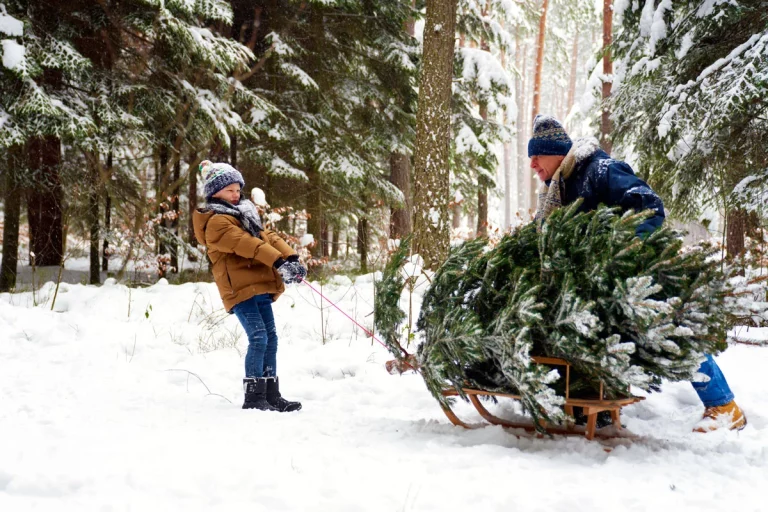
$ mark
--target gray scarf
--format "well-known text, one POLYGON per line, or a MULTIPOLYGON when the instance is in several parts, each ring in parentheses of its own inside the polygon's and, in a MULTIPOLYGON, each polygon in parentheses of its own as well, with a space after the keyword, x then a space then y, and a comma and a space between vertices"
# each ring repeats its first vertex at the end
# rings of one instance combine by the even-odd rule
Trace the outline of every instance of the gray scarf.
POLYGON ((239 220, 244 230, 255 237, 260 238, 260 233, 263 229, 260 217, 254 204, 246 199, 242 199, 237 206, 218 198, 211 198, 207 203, 206 209, 219 214, 229 215, 239 220))

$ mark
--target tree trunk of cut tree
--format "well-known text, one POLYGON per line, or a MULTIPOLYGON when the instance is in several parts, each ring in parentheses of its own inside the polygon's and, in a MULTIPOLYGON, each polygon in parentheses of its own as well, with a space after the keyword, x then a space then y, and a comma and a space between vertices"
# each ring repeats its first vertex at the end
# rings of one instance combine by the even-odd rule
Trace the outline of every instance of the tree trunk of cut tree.
POLYGON ((600 145, 603 150, 610 155, 612 148, 611 134, 612 132, 612 123, 610 117, 610 111, 608 107, 608 101, 611 94, 613 68, 610 47, 612 40, 612 9, 611 0, 603 0, 603 70, 604 80, 602 84, 602 108, 600 131, 600 145))
POLYGON ((450 223, 448 205, 450 198, 449 175, 449 159, 451 136, 451 95, 457 0, 426 0, 426 20, 424 30, 423 55, 417 117, 417 130, 414 154, 414 251, 422 256, 426 268, 435 269, 448 257, 450 240, 450 223))
POLYGON ((63 258, 64 246, 64 233, 62 203, 63 191, 60 181, 59 170, 61 155, 61 142, 59 138, 51 136, 33 138, 29 144, 29 168, 41 177, 35 182, 35 188, 27 191, 28 218, 30 231, 30 250, 34 255, 34 265, 39 266, 59 266, 63 258))

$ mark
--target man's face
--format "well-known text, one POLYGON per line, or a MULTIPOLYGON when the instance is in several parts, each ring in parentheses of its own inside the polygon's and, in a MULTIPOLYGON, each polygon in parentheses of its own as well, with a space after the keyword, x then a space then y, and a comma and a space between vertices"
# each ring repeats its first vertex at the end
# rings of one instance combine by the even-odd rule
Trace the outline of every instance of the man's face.
POLYGON ((241 188, 239 183, 233 183, 217 192, 212 197, 216 198, 221 199, 228 202, 233 205, 238 205, 240 198, 240 194, 241 188))
POLYGON ((544 182, 551 179, 557 169, 565 158, 564 156, 556 155, 535 155, 531 157, 530 166, 534 171, 540 180, 544 182))

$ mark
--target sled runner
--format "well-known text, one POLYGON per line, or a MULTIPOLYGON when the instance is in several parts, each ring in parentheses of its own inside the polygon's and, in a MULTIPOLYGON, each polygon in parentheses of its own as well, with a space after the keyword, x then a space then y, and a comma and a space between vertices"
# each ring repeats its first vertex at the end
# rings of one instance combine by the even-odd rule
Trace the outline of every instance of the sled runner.
MULTIPOLYGON (((565 412, 573 418, 574 412, 574 407, 581 407, 587 419, 586 427, 575 426, 571 421, 562 426, 557 425, 541 424, 549 434, 570 435, 584 435, 589 441, 597 437, 624 437, 616 432, 621 431, 620 412, 621 408, 641 401, 644 397, 631 396, 614 399, 605 399, 603 387, 601 382, 598 398, 570 398, 570 363, 563 359, 548 357, 531 357, 535 363, 551 366, 565 366, 565 412), (603 411, 610 411, 613 430, 612 434, 608 436, 596 433, 597 415, 603 411)), ((531 423, 511 421, 497 417, 490 413, 480 401, 479 396, 488 396, 520 399, 519 395, 464 388, 464 392, 483 419, 492 424, 512 428, 519 428, 534 432, 535 426, 531 423)), ((458 418, 454 412, 448 407, 443 407, 444 412, 450 421, 455 425, 467 428, 473 428, 458 418)), ((459 392, 455 389, 447 389, 442 392, 443 396, 458 396, 459 392)))
MULTIPOLYGON (((586 426, 577 426, 571 421, 563 425, 542 424, 547 433, 561 435, 584 435, 586 439, 603 438, 631 437, 632 435, 622 429, 620 418, 620 411, 622 407, 644 400, 644 397, 630 396, 614 399, 605 399, 602 383, 597 398, 570 398, 570 388, 571 364, 565 360, 558 358, 533 356, 533 361, 537 364, 565 367, 565 399, 564 410, 573 419, 575 407, 581 407, 587 419, 586 426), (604 411, 610 411, 612 426, 610 435, 597 432, 597 414, 604 411)), ((523 429, 527 431, 536 431, 535 427, 532 423, 506 420, 493 415, 483 405, 479 397, 486 396, 520 399, 519 395, 468 388, 462 388, 463 392, 478 412, 488 423, 505 427, 523 429)), ((418 364, 412 356, 404 363, 396 360, 388 361, 385 366, 389 373, 402 373, 410 369, 417 370, 418 364)), ((442 409, 452 424, 466 428, 475 428, 463 421, 447 406, 442 409)), ((459 392, 454 388, 443 390, 442 395, 446 397, 459 396, 459 392)))

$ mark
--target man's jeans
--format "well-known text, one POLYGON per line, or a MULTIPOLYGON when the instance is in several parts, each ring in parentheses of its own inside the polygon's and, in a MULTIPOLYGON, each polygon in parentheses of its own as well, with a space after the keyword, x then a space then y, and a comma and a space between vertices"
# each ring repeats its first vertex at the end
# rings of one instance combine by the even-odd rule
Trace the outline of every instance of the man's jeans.
POLYGON ((710 378, 708 382, 692 382, 693 387, 699 396, 705 407, 714 407, 726 404, 733 400, 734 396, 722 372, 711 355, 707 355, 707 360, 700 365, 699 372, 706 375, 710 378))
POLYGON ((271 377, 276 375, 276 354, 278 341, 272 307, 272 299, 270 294, 261 294, 239 303, 233 307, 233 311, 242 325, 248 337, 248 347, 245 359, 245 378, 271 377))

